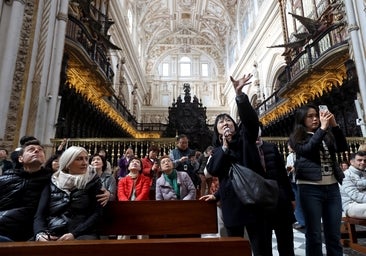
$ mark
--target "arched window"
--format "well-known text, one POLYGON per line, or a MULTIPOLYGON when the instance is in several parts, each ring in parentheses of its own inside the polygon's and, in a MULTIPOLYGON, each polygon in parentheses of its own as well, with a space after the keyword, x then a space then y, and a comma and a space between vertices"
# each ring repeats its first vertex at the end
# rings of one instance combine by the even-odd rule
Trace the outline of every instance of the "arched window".
POLYGON ((179 72, 180 76, 186 76, 184 77, 191 76, 191 60, 190 58, 185 56, 186 57, 182 57, 179 62, 179 72))

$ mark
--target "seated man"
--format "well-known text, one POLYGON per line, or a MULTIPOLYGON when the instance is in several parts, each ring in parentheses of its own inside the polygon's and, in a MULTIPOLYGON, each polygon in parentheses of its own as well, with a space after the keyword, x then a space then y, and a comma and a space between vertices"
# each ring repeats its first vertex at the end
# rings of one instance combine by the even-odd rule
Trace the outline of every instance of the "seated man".
POLYGON ((356 153, 352 154, 350 160, 351 166, 344 172, 345 176, 340 190, 342 198, 342 205, 344 213, 349 217, 366 219, 366 175, 365 171, 366 165, 366 151, 359 151, 356 153))
POLYGON ((30 140, 20 149, 18 161, 23 165, 21 169, 8 170, 4 175, 0 176, 0 241, 25 241, 33 238, 33 220, 35 212, 37 208, 40 196, 43 189, 49 182, 52 171, 41 167, 45 162, 45 153, 43 148, 38 140, 30 140))

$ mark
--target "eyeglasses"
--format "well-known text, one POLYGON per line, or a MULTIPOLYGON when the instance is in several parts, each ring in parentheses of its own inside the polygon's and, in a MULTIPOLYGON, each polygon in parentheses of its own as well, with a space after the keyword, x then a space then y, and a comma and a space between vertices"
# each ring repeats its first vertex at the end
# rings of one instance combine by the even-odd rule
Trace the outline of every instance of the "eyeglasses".
POLYGON ((159 162, 162 164, 164 164, 170 162, 172 162, 171 159, 167 158, 164 159, 159 162))

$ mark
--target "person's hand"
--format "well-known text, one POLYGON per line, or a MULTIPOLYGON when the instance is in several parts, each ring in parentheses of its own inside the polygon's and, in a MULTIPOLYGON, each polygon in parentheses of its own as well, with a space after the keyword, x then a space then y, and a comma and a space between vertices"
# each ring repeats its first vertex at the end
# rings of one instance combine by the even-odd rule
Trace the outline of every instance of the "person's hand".
POLYGON ((212 194, 208 194, 210 195, 205 195, 199 198, 199 200, 208 201, 216 200, 216 197, 212 194))
POLYGON ((223 141, 223 145, 224 147, 228 147, 228 143, 232 140, 233 133, 230 129, 229 127, 226 127, 224 131, 223 141))
POLYGON ((53 236, 47 233, 43 232, 42 232, 36 235, 36 241, 46 242, 47 241, 54 241, 58 240, 58 237, 57 236, 53 236))
POLYGON ((159 163, 156 161, 154 161, 154 163, 152 167, 152 171, 156 172, 159 168, 159 163))
POLYGON ((96 195, 97 199, 97 200, 103 207, 108 203, 110 196, 111 193, 107 190, 104 188, 103 188, 100 190, 104 193, 96 195))
POLYGON ((251 74, 247 74, 249 75, 244 75, 243 77, 238 80, 235 80, 231 75, 230 78, 231 80, 237 96, 242 94, 242 88, 246 85, 250 84, 252 82, 248 82, 252 77, 253 75, 251 74))
POLYGON ((331 112, 331 117, 329 121, 329 125, 332 127, 334 127, 338 126, 338 125, 333 114, 331 112))
POLYGON ((64 138, 60 144, 58 148, 59 151, 62 151, 66 144, 68 139, 66 138, 64 138))
POLYGON ((74 240, 75 238, 73 234, 71 233, 67 233, 63 235, 58 239, 58 241, 69 240, 74 240))
POLYGON ((182 157, 181 157, 179 161, 182 162, 184 162, 188 160, 188 156, 184 156, 182 157))
POLYGON ((320 128, 323 130, 325 130, 329 127, 330 121, 333 117, 334 118, 333 114, 328 111, 320 111, 319 114, 319 119, 321 124, 320 128))

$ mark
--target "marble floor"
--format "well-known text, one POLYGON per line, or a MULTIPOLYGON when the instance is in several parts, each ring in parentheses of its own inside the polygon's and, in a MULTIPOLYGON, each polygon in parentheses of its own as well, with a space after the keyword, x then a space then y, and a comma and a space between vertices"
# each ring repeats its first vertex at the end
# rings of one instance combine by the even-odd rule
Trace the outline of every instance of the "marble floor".
MULTIPOLYGON (((294 229, 294 245, 295 255, 298 256, 305 256, 305 239, 304 230, 298 230, 294 229)), ((366 255, 346 247, 344 249, 344 256, 364 256, 366 255)), ((272 238, 273 250, 273 256, 278 256, 277 246, 276 241, 275 235, 274 234, 272 238)), ((325 245, 323 243, 323 252, 325 256, 326 254, 325 245)))

